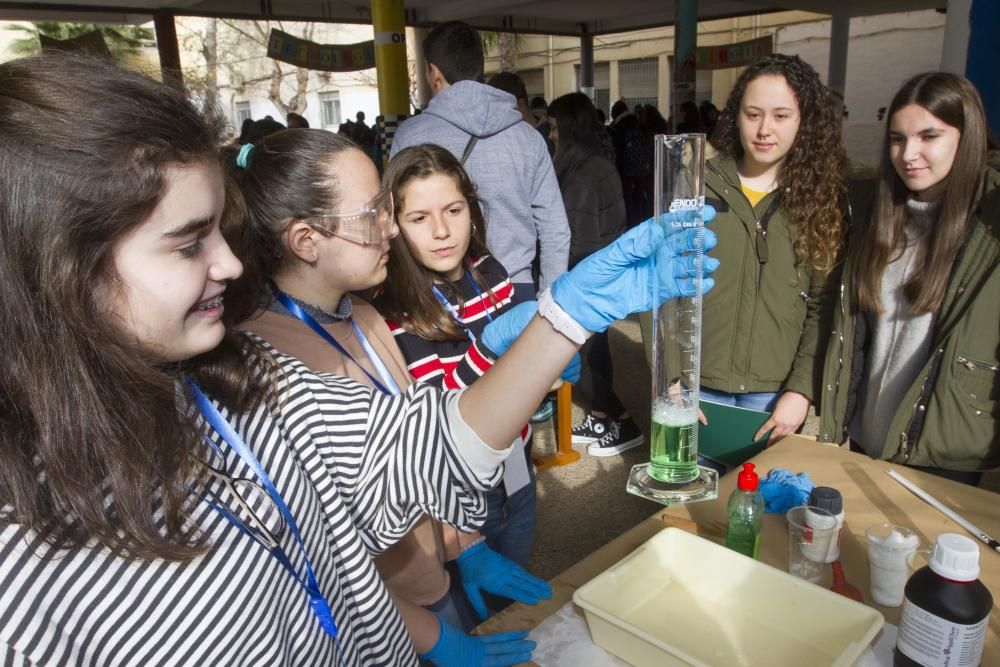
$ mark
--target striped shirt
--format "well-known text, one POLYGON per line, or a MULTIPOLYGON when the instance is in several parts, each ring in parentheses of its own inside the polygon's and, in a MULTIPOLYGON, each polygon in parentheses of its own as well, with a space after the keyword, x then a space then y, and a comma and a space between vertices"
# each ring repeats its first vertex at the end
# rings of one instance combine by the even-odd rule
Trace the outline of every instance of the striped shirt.
POLYGON ((510 309, 513 295, 513 287, 504 267, 494 258, 488 254, 474 264, 490 288, 479 290, 466 276, 457 283, 461 295, 444 294, 459 317, 457 322, 475 337, 476 345, 470 345, 467 338, 455 341, 431 341, 407 332, 399 323, 387 319, 387 324, 406 360, 408 370, 414 379, 450 389, 467 387, 490 368, 494 360, 491 352, 482 347, 478 339, 491 318, 510 309))
MULTIPOLYGON (((444 294, 458 316, 458 323, 475 337, 475 344, 470 345, 468 339, 453 341, 438 341, 428 340, 408 332, 396 322, 387 319, 387 325, 394 336, 407 363, 407 368, 414 379, 421 382, 429 382, 445 389, 455 389, 468 387, 494 364, 497 357, 479 341, 482 332, 494 316, 500 315, 512 308, 513 286, 505 269, 496 258, 488 254, 474 263, 489 288, 484 289, 472 284, 468 277, 463 277, 457 284, 461 294, 444 294)), ((531 427, 526 424, 521 433, 521 443, 517 446, 522 452, 531 435, 531 427)))
MULTIPOLYGON (((282 369, 277 414, 262 403, 240 415, 218 408, 254 452, 294 515, 322 591, 329 602, 340 633, 337 642, 324 633, 311 611, 307 594, 271 554, 204 502, 196 504, 191 516, 212 542, 207 554, 185 563, 156 560, 127 561, 99 547, 55 552, 30 530, 11 521, 12 507, 0 508, 0 663, 7 665, 332 665, 348 667, 418 664, 408 636, 370 557, 399 540, 424 513, 468 530, 480 524, 486 508, 481 492, 499 482, 498 466, 509 452, 489 449, 458 415, 458 392, 443 393, 431 386, 416 384, 400 396, 387 396, 345 378, 312 372, 298 361, 271 351, 282 369)), ((226 472, 233 478, 256 479, 253 471, 203 422, 203 430, 226 454, 226 472)), ((281 544, 297 572, 304 576, 304 555, 287 528, 280 535, 281 544)), ((266 373, 258 361, 254 372, 266 373)))

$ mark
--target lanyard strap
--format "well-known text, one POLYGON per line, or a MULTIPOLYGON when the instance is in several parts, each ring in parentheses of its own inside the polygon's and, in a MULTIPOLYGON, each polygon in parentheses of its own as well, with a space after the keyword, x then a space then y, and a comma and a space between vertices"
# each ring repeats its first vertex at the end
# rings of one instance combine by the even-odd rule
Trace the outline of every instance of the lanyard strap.
MULTIPOLYGON (((464 329, 470 341, 475 342, 477 338, 466 324, 455 308, 435 285, 432 284, 431 288, 437 298, 442 305, 452 316, 458 325, 464 329)), ((478 300, 482 303, 487 320, 492 323, 493 319, 488 306, 483 299, 482 291, 467 270, 465 275, 476 294, 478 300)))
MULTIPOLYGON (((286 553, 279 547, 269 551, 308 593, 311 607, 324 631, 332 637, 337 638, 338 632, 331 609, 321 591, 294 517, 260 462, 228 421, 223 418, 221 414, 195 383, 189 378, 187 384, 202 415, 227 444, 254 472, 258 477, 285 520, 302 552, 306 568, 306 582, 296 573, 286 553)), ((244 532, 248 532, 246 528, 231 515, 225 512, 220 512, 244 532)))
POLYGON ((316 333, 348 359, 360 368, 376 388, 384 394, 398 395, 400 391, 398 385, 358 325, 352 319, 352 325, 367 356, 381 377, 381 382, 364 368, 325 328, 303 309, 290 297, 279 289, 272 282, 271 289, 276 299, 295 317, 311 328, 316 333))

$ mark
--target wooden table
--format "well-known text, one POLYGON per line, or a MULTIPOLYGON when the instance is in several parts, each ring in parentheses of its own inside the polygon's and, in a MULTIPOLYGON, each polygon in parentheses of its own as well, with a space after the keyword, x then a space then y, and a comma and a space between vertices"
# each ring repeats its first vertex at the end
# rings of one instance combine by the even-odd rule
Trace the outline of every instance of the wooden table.
MULTIPOLYGON (((837 488, 844 496, 845 520, 840 556, 847 578, 865 594, 865 603, 881 611, 889 623, 898 624, 900 608, 882 607, 871 601, 864 531, 871 525, 890 522, 914 529, 920 537, 924 549, 943 531, 969 536, 966 531, 889 477, 885 471, 894 469, 989 534, 1000 535, 1000 495, 881 461, 801 437, 792 435, 752 459, 763 478, 771 468, 782 468, 795 472, 807 471, 815 484, 837 488)), ((479 627, 485 632, 533 628, 571 599, 575 590, 615 563, 669 524, 720 542, 724 540, 726 525, 726 500, 737 484, 735 471, 720 478, 719 498, 715 500, 663 509, 557 576, 552 582, 553 599, 532 607, 515 604, 479 627)), ((981 579, 995 597, 982 665, 1000 665, 1000 612, 996 609, 1000 596, 1000 555, 977 540, 980 550, 981 579)), ((787 569, 787 534, 783 516, 765 514, 762 530, 760 560, 781 569, 787 569)), ((822 584, 830 586, 830 575, 828 571, 822 584)))

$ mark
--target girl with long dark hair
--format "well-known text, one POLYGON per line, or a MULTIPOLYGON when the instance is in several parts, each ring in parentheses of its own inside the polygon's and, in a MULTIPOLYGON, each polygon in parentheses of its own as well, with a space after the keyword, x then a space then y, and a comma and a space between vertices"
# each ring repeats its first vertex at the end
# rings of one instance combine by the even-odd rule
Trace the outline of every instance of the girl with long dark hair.
MULTIPOLYGON (((233 297, 241 298, 244 293, 261 306, 240 328, 258 335, 278 351, 296 357, 311 369, 348 377, 386 394, 399 394, 412 384, 403 356, 379 312, 355 293, 371 289, 385 281, 389 262, 389 243, 398 233, 391 194, 382 191, 374 163, 352 140, 326 131, 301 129, 278 132, 237 153, 229 149, 227 161, 246 206, 235 242, 245 266, 244 276, 232 286, 233 297)), ((476 596, 480 589, 531 604, 550 594, 548 585, 484 546, 479 531, 464 532, 425 516, 403 538, 375 558, 376 568, 395 600, 418 654, 440 667, 476 665, 476 660, 459 660, 459 654, 480 649, 507 650, 513 660, 520 640, 506 635, 469 636, 462 631, 478 623, 466 619, 464 599, 450 594, 452 587, 444 562, 455 560, 468 589, 476 596), (476 565, 485 558, 491 561, 490 571, 476 565)), ((453 371, 457 376, 480 375, 496 360, 490 348, 472 343, 462 353, 453 371)), ((484 338, 495 346, 496 329, 506 323, 499 320, 484 338)))
POLYGON ((849 436, 852 447, 875 457, 918 467, 964 482, 978 483, 980 471, 1000 466, 1000 432, 998 428, 1000 380, 1000 173, 988 162, 989 133, 980 97, 968 79, 949 73, 925 73, 912 78, 895 95, 889 107, 880 169, 873 206, 858 205, 826 361, 820 438, 838 442, 849 436))

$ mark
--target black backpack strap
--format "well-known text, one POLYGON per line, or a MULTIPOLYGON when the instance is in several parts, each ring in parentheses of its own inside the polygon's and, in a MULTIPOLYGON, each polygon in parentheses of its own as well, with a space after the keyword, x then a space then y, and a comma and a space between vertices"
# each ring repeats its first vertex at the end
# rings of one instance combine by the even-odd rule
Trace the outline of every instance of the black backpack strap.
POLYGON ((466 162, 478 140, 477 136, 471 136, 469 140, 464 149, 460 162, 464 166, 466 162))

